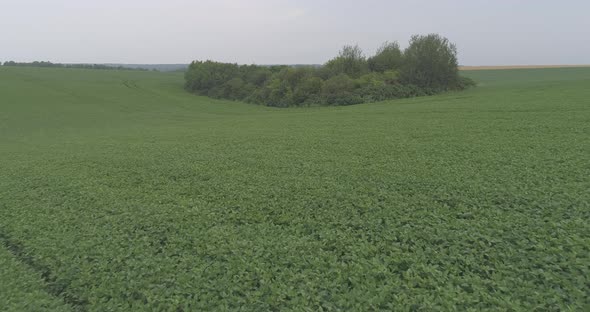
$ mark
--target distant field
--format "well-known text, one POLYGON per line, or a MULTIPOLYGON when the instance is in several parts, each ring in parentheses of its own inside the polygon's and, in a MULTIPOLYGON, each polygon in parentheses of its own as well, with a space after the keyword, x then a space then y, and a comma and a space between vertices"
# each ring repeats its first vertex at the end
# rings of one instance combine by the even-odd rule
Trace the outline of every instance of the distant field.
POLYGON ((539 69, 562 68, 583 68, 590 67, 590 65, 514 65, 510 66, 460 66, 459 69, 464 71, 475 70, 489 70, 510 69, 539 69))
POLYGON ((354 106, 279 109, 194 96, 184 91, 182 73, 0 67, 0 311, 274 311, 403 310, 424 311, 447 310, 588 311, 590 298, 590 68, 529 69, 464 72, 479 83, 479 87, 463 92, 354 106))

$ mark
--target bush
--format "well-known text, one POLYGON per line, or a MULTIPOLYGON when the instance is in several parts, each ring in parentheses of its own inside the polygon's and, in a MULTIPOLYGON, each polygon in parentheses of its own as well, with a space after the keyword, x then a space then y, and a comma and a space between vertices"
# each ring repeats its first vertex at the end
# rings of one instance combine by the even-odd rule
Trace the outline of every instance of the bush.
POLYGON ((384 76, 381 74, 374 72, 363 75, 360 78, 356 80, 356 84, 361 88, 369 86, 381 86, 387 84, 384 80, 384 76))
POLYGON ((457 85, 457 89, 459 90, 463 90, 472 87, 474 87, 478 84, 472 79, 467 77, 461 76, 460 75, 459 80, 457 85))
POLYGON ((308 77, 303 79, 299 85, 295 89, 293 96, 293 101, 300 105, 306 103, 313 102, 318 102, 323 86, 323 80, 317 77, 308 77))
POLYGON ((322 89, 322 94, 326 96, 331 95, 348 92, 352 92, 356 89, 357 83, 351 78, 345 74, 340 74, 333 77, 324 82, 322 89))

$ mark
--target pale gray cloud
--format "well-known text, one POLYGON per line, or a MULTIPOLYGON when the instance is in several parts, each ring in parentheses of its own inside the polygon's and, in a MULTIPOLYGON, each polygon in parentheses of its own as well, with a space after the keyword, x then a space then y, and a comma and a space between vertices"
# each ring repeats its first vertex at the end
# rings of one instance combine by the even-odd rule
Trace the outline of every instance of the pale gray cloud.
POLYGON ((561 1, 535 0, 430 0, 398 1, 374 0, 357 1, 229 0, 205 0, 199 1, 177 0, 0 0, 0 61, 11 60, 21 61, 48 60, 59 62, 183 63, 195 59, 210 59, 243 63, 322 63, 337 53, 341 45, 357 43, 370 54, 384 41, 399 41, 403 47, 412 34, 436 32, 448 37, 459 46, 461 64, 472 65, 516 64, 590 64, 590 22, 586 16, 590 9, 590 2, 579 0, 561 1))

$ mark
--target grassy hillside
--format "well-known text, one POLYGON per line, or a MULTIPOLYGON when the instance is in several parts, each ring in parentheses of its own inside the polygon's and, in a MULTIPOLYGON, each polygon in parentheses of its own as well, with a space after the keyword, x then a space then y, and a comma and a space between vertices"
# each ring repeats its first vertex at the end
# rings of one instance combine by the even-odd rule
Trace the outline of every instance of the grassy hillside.
POLYGON ((1 305, 19 311, 23 306, 94 311, 156 310, 161 311, 230 310, 376 310, 404 306, 403 310, 464 309, 583 310, 590 306, 590 148, 590 68, 477 71, 465 73, 479 82, 479 88, 459 93, 345 107, 277 109, 194 96, 182 91, 182 73, 105 71, 0 67, 0 250, 1 305))

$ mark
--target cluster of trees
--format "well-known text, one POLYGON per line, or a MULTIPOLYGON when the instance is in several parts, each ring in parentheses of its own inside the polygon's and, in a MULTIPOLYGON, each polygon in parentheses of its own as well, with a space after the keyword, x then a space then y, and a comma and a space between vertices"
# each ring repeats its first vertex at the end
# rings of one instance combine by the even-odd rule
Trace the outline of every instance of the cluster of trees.
POLYGON ((475 85, 472 80, 459 76, 456 46, 445 38, 435 34, 421 36, 417 35, 411 38, 408 48, 402 51, 398 43, 387 42, 380 47, 375 55, 367 58, 358 46, 345 46, 338 55, 322 66, 266 66, 230 64, 211 61, 196 61, 191 63, 185 74, 185 88, 191 92, 212 97, 244 101, 279 107, 314 105, 345 105, 434 94, 450 90, 460 90, 475 85))
POLYGON ((8 62, 4 62, 3 66, 8 66, 31 67, 37 67, 60 68, 76 68, 89 69, 112 70, 140 70, 144 71, 148 69, 138 68, 132 68, 120 66, 115 66, 99 64, 68 64, 54 63, 46 61, 22 62, 6 61, 8 62))

